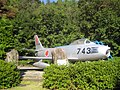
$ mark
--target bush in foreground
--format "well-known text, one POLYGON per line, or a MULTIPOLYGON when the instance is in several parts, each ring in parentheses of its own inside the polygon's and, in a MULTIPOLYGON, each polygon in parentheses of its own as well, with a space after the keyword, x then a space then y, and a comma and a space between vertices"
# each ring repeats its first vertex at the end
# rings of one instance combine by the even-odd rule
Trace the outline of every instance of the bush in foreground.
POLYGON ((0 89, 13 87, 18 85, 20 82, 20 73, 16 66, 11 63, 8 63, 2 60, 0 60, 0 89))
POLYGON ((77 62, 76 64, 72 64, 68 66, 62 66, 52 65, 44 70, 45 71, 44 78, 43 87, 50 89, 61 89, 74 90, 72 89, 79 90, 98 90, 113 89, 117 87, 119 87, 120 73, 120 61, 118 60, 114 60, 112 61, 104 61, 86 62, 77 62))

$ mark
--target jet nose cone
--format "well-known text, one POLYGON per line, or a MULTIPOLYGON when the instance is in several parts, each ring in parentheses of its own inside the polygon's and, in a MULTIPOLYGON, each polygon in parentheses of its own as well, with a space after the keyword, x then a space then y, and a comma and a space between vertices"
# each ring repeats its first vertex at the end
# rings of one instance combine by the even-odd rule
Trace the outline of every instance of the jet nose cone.
POLYGON ((100 46, 98 50, 101 55, 103 55, 103 59, 106 58, 108 58, 110 55, 110 47, 106 46, 100 46))
POLYGON ((110 55, 110 50, 109 48, 106 52, 106 56, 109 57, 110 55))

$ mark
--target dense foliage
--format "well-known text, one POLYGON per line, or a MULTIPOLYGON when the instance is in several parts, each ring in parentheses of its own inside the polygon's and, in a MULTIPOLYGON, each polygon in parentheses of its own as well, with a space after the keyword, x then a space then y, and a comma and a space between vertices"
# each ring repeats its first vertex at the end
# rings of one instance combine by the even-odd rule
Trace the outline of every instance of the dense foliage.
POLYGON ((4 56, 6 52, 10 50, 12 48, 14 48, 15 42, 14 44, 15 39, 14 39, 12 30, 13 28, 12 21, 8 20, 8 19, 3 18, 1 19, 0 20, 0 37, 1 35, 0 42, 0 58, 4 58, 6 56, 4 56))
POLYGON ((35 34, 38 34, 43 45, 43 46, 48 47, 52 47, 60 45, 64 45, 68 44, 77 39, 82 38, 88 38, 92 40, 98 40, 102 41, 106 44, 107 44, 111 47, 112 53, 115 57, 120 55, 120 41, 119 43, 120 35, 120 0, 78 0, 80 1, 72 0, 59 0, 56 2, 50 3, 49 0, 48 0, 47 4, 42 3, 38 0, 0 0, 0 7, 1 5, 0 12, 0 18, 1 16, 0 23, 0 37, 1 35, 0 42, 0 58, 4 59, 5 57, 5 53, 14 48, 18 50, 19 50, 20 55, 28 55, 26 54, 34 55, 32 54, 34 53, 25 51, 24 49, 33 49, 35 48, 34 43, 34 38, 33 38, 35 34))
POLYGON ((72 64, 68 66, 61 66, 53 65, 49 67, 48 67, 43 71, 45 71, 44 78, 43 87, 50 89, 51 89, 70 90, 102 90, 110 89, 111 90, 116 88, 120 88, 120 60, 115 60, 111 61, 107 61, 83 62, 77 62, 76 64, 72 64))
POLYGON ((8 88, 16 86, 20 83, 20 73, 16 66, 10 63, 6 63, 5 61, 1 60, 0 61, 0 89, 8 88))

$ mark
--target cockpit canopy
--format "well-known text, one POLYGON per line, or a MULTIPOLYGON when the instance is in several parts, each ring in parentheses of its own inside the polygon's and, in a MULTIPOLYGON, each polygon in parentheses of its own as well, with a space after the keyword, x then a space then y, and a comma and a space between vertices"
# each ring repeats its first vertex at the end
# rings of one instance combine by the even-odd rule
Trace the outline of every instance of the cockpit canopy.
POLYGON ((73 45, 82 44, 87 44, 91 43, 91 41, 87 39, 79 39, 77 40, 76 40, 69 45, 73 45))

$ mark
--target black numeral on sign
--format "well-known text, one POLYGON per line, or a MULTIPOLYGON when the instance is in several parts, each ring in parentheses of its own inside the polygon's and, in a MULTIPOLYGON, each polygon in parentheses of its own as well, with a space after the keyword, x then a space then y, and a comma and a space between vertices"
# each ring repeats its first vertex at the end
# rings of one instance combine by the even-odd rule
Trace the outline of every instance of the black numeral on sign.
POLYGON ((81 48, 77 48, 77 54, 81 53, 80 52, 84 54, 90 54, 91 52, 91 48, 87 47, 89 48, 83 48, 81 51, 81 48))
POLYGON ((82 48, 77 48, 78 52, 76 53, 79 54, 81 49, 82 48))
POLYGON ((85 47, 82 51, 83 54, 85 54, 85 47))
POLYGON ((91 48, 87 48, 86 53, 89 54, 91 53, 91 48))

